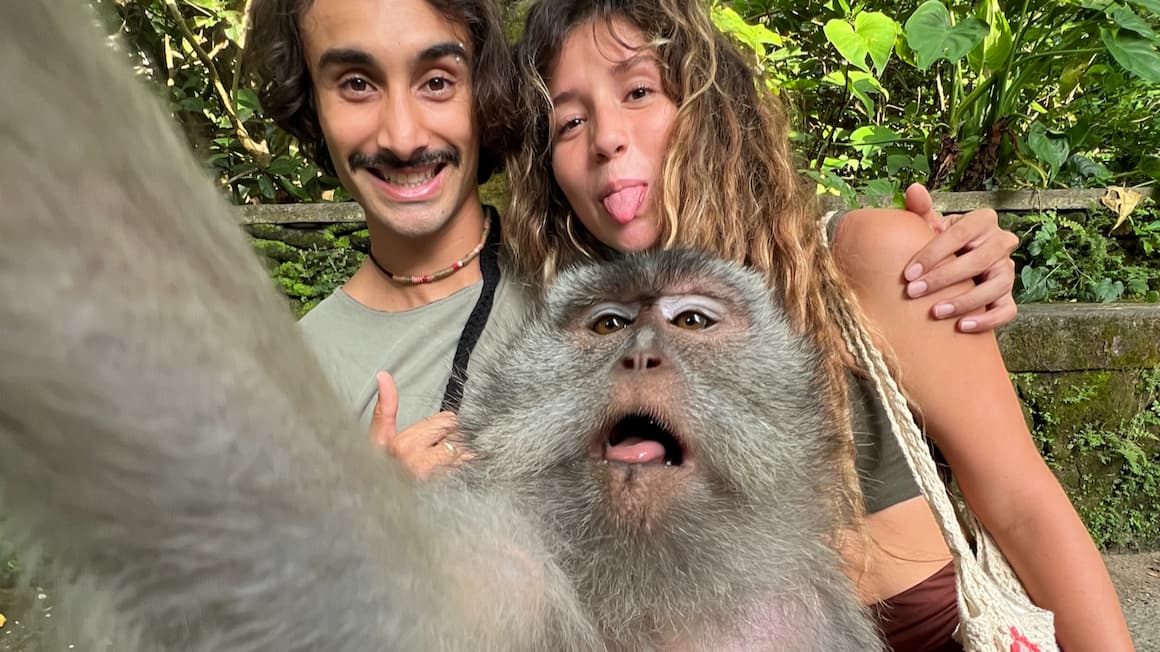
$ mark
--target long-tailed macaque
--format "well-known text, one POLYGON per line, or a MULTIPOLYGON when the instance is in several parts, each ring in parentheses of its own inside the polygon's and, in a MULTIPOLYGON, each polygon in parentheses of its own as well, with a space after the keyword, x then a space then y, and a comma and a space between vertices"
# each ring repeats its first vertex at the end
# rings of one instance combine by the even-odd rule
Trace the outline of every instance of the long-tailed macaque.
POLYGON ((541 649, 557 633, 575 649, 591 649, 588 622, 574 610, 570 586, 542 554, 537 535, 501 498, 480 493, 424 502, 402 468, 374 453, 364 431, 341 411, 286 309, 229 210, 154 97, 102 40, 91 13, 80 0, 0 2, 0 312, 0 533, 43 548, 65 578, 49 632, 91 650, 341 651, 541 649))
POLYGON ((822 382, 816 355, 791 330, 760 277, 716 259, 686 251, 632 256, 613 263, 570 270, 559 277, 532 321, 467 387, 459 425, 477 456, 472 465, 487 487, 505 487, 556 545, 552 552, 612 649, 781 650, 875 649, 875 635, 854 600, 835 553, 824 544, 834 536, 835 516, 825 486, 834 476, 833 432, 817 402, 822 382))
POLYGON ((418 486, 344 414, 232 216, 160 107, 104 43, 80 1, 24 0, 0 4, 0 433, 0 530, 31 560, 42 550, 61 593, 44 649, 228 651, 781 649, 865 651, 879 645, 823 539, 833 524, 818 484, 827 471, 810 354, 790 336, 758 278, 693 254, 649 256, 565 275, 517 338, 467 390, 460 421, 479 455, 459 480, 431 489, 418 486))

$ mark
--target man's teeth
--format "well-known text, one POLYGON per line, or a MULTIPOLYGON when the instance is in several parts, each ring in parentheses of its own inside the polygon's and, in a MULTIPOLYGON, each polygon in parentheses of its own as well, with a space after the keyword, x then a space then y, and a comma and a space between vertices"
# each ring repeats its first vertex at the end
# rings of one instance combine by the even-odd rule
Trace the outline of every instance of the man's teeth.
POLYGON ((432 166, 419 171, 397 171, 379 170, 385 181, 393 185, 406 186, 418 186, 432 179, 436 174, 437 166, 432 166))

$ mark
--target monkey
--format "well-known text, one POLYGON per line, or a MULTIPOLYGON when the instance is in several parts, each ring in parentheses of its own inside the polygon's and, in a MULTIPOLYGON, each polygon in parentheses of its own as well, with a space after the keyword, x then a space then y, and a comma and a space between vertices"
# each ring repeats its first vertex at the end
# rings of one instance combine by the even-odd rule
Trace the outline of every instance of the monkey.
POLYGON ((158 102, 104 42, 84 2, 28 0, 0 6, 0 138, 0 329, 0 530, 37 569, 57 579, 60 598, 45 649, 76 643, 90 650, 254 652, 260 650, 873 650, 882 648, 824 539, 832 523, 824 500, 825 428, 817 410, 815 360, 785 324, 760 278, 720 261, 690 253, 656 253, 565 272, 506 348, 493 350, 466 390, 459 423, 477 456, 460 476, 440 486, 422 486, 376 450, 323 381, 288 312, 233 217, 158 102))
POLYGON ((486 353, 480 373, 468 384, 459 417, 462 436, 474 455, 465 473, 482 486, 505 486, 559 544, 554 554, 611 649, 786 650, 877 649, 877 634, 855 599, 836 552, 826 544, 835 534, 836 521, 828 487, 836 461, 832 425, 818 400, 824 383, 817 351, 794 332, 761 276, 700 252, 672 251, 624 256, 622 260, 565 271, 549 290, 538 312, 509 345, 486 353))
POLYGON ((55 609, 46 650, 77 642, 89 650, 289 651, 598 649, 572 590, 517 507, 498 494, 425 495, 400 466, 376 454, 363 429, 342 411, 297 330, 293 317, 249 245, 232 211, 207 177, 163 108, 106 41, 88 4, 77 0, 0 2, 0 7, 0 139, 0 491, 0 531, 24 560, 48 559, 37 572, 58 578, 62 604, 55 609))

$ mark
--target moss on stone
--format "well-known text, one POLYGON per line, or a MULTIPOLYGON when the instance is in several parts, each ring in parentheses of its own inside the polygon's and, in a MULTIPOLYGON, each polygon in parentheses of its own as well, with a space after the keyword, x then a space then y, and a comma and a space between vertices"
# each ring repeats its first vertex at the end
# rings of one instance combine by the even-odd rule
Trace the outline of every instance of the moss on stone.
POLYGON ((1098 544, 1106 548, 1154 548, 1160 546, 1160 403, 1157 398, 1160 387, 1160 370, 1130 370, 1015 374, 1013 379, 1025 406, 1033 436, 1098 544))

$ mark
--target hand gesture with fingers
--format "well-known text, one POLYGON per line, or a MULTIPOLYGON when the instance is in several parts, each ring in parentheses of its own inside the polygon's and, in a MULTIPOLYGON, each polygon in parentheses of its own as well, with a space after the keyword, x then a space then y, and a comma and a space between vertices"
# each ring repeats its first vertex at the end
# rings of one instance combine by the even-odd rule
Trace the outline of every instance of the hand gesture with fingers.
POLYGON ((930 194, 922 184, 912 184, 906 191, 906 208, 923 217, 938 235, 912 257, 903 273, 908 283, 906 292, 909 297, 918 298, 959 282, 974 279, 977 285, 966 293, 949 300, 940 302, 932 308, 932 315, 937 319, 959 317, 958 328, 965 332, 980 332, 994 329, 1010 322, 1016 317, 1017 309, 1012 294, 1015 277, 1015 265, 1010 256, 1019 243, 1019 237, 999 227, 997 212, 988 208, 943 218, 934 209, 930 194), (985 309, 982 313, 972 314, 980 309, 985 309))
POLYGON ((401 462, 417 479, 424 480, 437 470, 457 464, 470 457, 456 439, 458 432, 457 416, 451 412, 441 412, 420 421, 401 431, 397 431, 398 393, 392 377, 386 371, 380 371, 377 375, 379 394, 372 416, 370 434, 373 442, 401 462))

